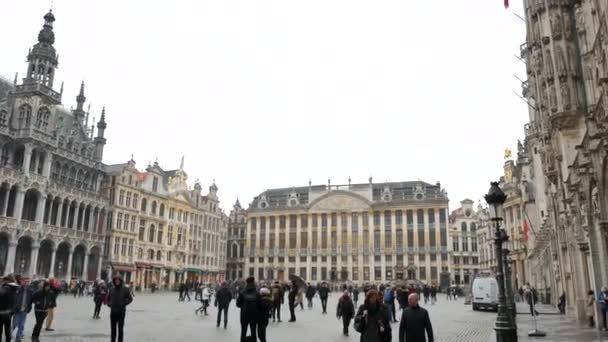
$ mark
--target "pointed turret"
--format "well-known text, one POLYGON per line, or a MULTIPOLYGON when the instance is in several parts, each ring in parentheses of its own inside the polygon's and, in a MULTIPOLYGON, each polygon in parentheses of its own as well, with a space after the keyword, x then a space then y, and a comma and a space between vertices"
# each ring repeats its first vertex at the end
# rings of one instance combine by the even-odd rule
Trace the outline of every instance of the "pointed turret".
POLYGON ((86 100, 86 98, 84 94, 84 87, 85 85, 83 80, 80 87, 80 90, 78 96, 76 97, 77 105, 77 109, 75 110, 84 111, 84 104, 86 100))
POLYGON ((105 129, 107 126, 105 120, 105 105, 102 110, 101 117, 97 124, 98 132, 97 136, 94 140, 95 148, 95 160, 101 162, 103 157, 103 151, 106 141, 104 135, 105 129))
POLYGON ((217 194, 218 188, 215 183, 215 180, 213 180, 213 182, 211 186, 209 188, 209 196, 213 198, 217 198, 217 194))
POLYGON ((55 37, 53 30, 53 25, 55 18, 51 10, 44 17, 45 21, 41 30, 38 35, 38 42, 29 52, 27 58, 28 64, 28 69, 26 81, 35 81, 52 89, 55 70, 58 64, 58 56, 54 47, 55 37))

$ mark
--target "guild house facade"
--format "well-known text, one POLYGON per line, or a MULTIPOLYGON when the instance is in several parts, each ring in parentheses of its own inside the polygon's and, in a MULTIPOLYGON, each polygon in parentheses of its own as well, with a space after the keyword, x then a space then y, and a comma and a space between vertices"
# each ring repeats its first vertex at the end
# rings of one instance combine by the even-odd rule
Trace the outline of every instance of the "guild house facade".
POLYGON ((418 279, 428 283, 449 282, 450 265, 448 251, 448 199, 446 191, 438 183, 434 185, 420 181, 376 183, 370 178, 368 183, 354 184, 336 185, 313 185, 264 191, 251 202, 247 211, 244 268, 246 275, 268 280, 287 280, 289 274, 296 274, 313 283, 322 281, 343 282, 350 281, 357 284, 387 282, 397 279, 418 279))

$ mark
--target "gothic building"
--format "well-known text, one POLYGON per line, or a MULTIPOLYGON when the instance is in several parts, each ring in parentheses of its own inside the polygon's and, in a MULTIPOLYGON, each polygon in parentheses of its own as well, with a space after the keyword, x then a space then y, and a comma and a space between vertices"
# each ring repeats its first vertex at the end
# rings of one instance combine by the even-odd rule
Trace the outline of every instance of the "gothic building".
POLYGON ((450 237, 452 244, 451 252, 450 250, 453 275, 453 284, 458 285, 470 285, 479 271, 479 254, 477 230, 479 219, 478 214, 473 207, 474 202, 468 198, 460 202, 461 207, 453 211, 450 216, 450 237))
POLYGON ((26 77, 11 84, 0 79, 0 274, 17 273, 27 276, 53 276, 63 279, 75 278, 92 280, 100 277, 103 248, 103 231, 107 215, 106 200, 100 190, 100 183, 104 177, 103 152, 105 143, 104 132, 106 128, 105 110, 101 113, 99 122, 89 125, 89 113, 84 110, 85 97, 83 83, 76 99, 76 109, 66 110, 62 105, 62 88, 58 93, 54 88, 55 75, 58 64, 58 55, 53 45, 55 41, 53 26, 56 17, 50 11, 44 17, 44 24, 38 36, 38 41, 28 52, 26 77))
POLYGON ((448 258, 448 195, 439 183, 433 185, 421 181, 380 183, 374 184, 370 178, 369 183, 334 185, 313 185, 309 182, 308 186, 268 190, 255 197, 247 211, 244 274, 248 276, 269 280, 273 279, 286 280, 289 274, 298 274, 314 284, 324 280, 335 282, 372 283, 386 282, 398 279, 416 279, 432 284, 449 283, 450 265, 448 258))
POLYGON ((547 293, 546 300, 554 302, 564 292, 567 299, 566 313, 572 317, 585 319, 585 295, 590 288, 596 291, 608 283, 608 119, 608 60, 606 56, 608 44, 607 4, 592 0, 573 1, 557 0, 524 0, 527 29, 526 43, 521 46, 522 57, 527 61, 527 80, 523 85, 523 94, 529 103, 529 122, 525 127, 526 140, 518 147, 518 159, 529 165, 530 175, 520 178, 525 194, 534 202, 539 222, 528 244, 528 258, 531 284, 547 293))
POLYGON ((228 224, 227 251, 227 279, 234 280, 242 279, 244 274, 243 270, 244 266, 244 252, 247 226, 246 221, 246 211, 242 208, 238 199, 237 199, 230 214, 228 224))

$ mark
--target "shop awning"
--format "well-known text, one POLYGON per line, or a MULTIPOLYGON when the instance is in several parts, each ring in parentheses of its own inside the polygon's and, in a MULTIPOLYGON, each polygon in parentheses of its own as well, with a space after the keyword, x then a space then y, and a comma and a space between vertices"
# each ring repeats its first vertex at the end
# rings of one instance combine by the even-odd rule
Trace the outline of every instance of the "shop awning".
POLYGON ((112 265, 112 270, 122 272, 132 272, 136 271, 136 268, 132 265, 112 265))
POLYGON ((147 263, 136 262, 135 264, 137 268, 147 269, 152 268, 152 265, 147 263))
POLYGON ((200 269, 196 268, 185 268, 181 270, 182 274, 184 272, 196 273, 197 274, 202 274, 204 271, 200 269))

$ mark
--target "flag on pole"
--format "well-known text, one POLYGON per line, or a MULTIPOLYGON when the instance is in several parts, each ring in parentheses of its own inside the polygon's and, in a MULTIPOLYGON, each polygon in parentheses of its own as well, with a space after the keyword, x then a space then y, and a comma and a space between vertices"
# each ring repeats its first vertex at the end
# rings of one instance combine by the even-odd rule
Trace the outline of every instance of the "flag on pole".
POLYGON ((509 0, 504 0, 504 5, 505 9, 508 9, 509 5, 509 0))
POLYGON ((529 235, 529 229, 528 224, 526 219, 524 219, 523 227, 524 233, 524 237, 525 241, 528 241, 529 235))

